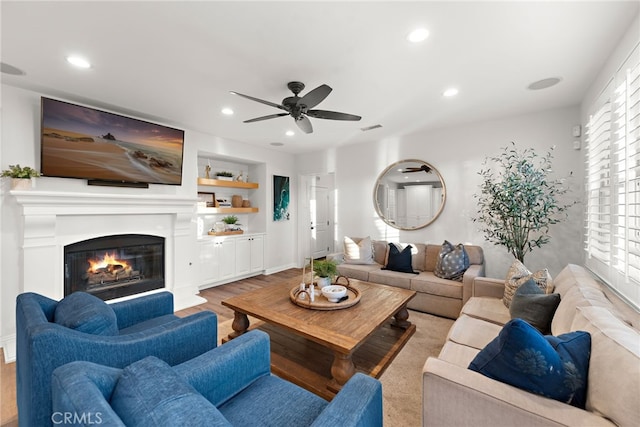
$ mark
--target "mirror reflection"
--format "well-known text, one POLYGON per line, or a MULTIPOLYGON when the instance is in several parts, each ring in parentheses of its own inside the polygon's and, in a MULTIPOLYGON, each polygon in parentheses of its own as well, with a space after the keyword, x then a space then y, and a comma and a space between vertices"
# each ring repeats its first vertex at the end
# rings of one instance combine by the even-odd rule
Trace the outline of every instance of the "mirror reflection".
POLYGON ((410 159, 396 162, 385 169, 380 175, 376 183, 373 196, 375 209, 382 220, 390 226, 404 230, 410 230, 422 228, 428 225, 436 219, 443 209, 446 195, 446 190, 444 182, 439 172, 430 164, 420 160, 410 159))

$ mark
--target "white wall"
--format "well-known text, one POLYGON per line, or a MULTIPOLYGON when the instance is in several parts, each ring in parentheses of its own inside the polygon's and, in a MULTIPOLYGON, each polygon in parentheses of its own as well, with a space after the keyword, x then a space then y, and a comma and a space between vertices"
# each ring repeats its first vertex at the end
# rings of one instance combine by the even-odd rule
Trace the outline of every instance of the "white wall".
MULTIPOLYGON (((77 193, 161 195, 187 197, 193 197, 195 206, 197 191, 197 157, 199 153, 238 159, 257 164, 258 176, 262 192, 259 196, 261 213, 267 234, 265 245, 265 268, 269 271, 277 271, 294 266, 297 249, 297 211, 294 203, 291 207, 292 221, 274 223, 272 219, 272 174, 291 176, 292 201, 296 196, 297 188, 293 155, 225 139, 185 128, 185 138, 182 186, 151 185, 149 189, 117 188, 88 186, 85 180, 41 177, 37 181, 37 190, 73 192, 77 193)), ((1 117, 0 168, 5 169, 10 163, 40 167, 40 97, 50 95, 2 85, 1 100, 1 117)), ((21 216, 13 198, 9 193, 9 181, 3 178, 0 202, 1 233, 0 302, 0 345, 4 345, 15 332, 15 297, 24 290, 18 267, 20 263, 20 249, 18 236, 21 224, 21 216)), ((198 265, 196 231, 196 219, 194 215, 193 224, 193 250, 191 254, 192 265, 198 265)), ((193 275, 195 270, 185 267, 184 271, 176 271, 174 275, 193 275)), ((183 128, 177 124, 168 122, 164 125, 183 128)), ((144 117, 136 117, 145 120, 155 121, 144 117)))
MULTIPOLYGON (((531 147, 543 154, 554 145, 554 177, 561 178, 571 176, 567 181, 570 191, 568 197, 581 201, 583 168, 581 152, 573 149, 572 126, 579 123, 578 106, 485 122, 469 124, 410 135, 397 140, 382 140, 343 146, 330 152, 300 155, 297 160, 299 170, 308 171, 321 165, 326 168, 325 172, 335 172, 337 195, 337 248, 343 236, 371 236, 376 239, 385 239, 406 242, 425 242, 441 244, 444 238, 455 243, 462 242, 483 245, 487 262, 487 276, 503 278, 512 260, 505 248, 487 243, 471 219, 476 212, 474 195, 479 191, 480 178, 478 173, 485 156, 497 154, 513 140, 519 148, 531 147), (379 174, 390 164, 396 161, 410 158, 420 159, 428 162, 438 169, 445 181, 447 198, 444 210, 435 222, 423 229, 411 231, 401 231, 388 226, 378 218, 372 201, 374 185, 379 174)), ((551 242, 540 249, 536 249, 524 258, 529 269, 548 268, 554 276, 568 263, 580 263, 582 256, 582 204, 571 208, 568 221, 551 228, 551 242)))

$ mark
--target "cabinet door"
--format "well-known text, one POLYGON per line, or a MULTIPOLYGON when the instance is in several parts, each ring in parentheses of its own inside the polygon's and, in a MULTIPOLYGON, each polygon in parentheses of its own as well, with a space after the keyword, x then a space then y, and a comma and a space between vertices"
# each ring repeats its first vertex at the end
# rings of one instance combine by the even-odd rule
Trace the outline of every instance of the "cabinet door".
POLYGON ((231 278, 235 275, 235 262, 236 258, 235 249, 235 239, 226 239, 221 241, 220 241, 217 247, 217 256, 219 264, 219 279, 223 280, 231 278))
POLYGON ((250 268, 252 273, 260 271, 264 269, 264 236, 255 236, 251 238, 250 245, 250 256, 251 264, 250 268))
POLYGON ((235 272, 237 276, 248 274, 250 272, 251 264, 251 252, 250 248, 251 242, 252 237, 241 237, 236 239, 236 244, 235 251, 236 257, 235 272))
POLYGON ((216 249, 216 242, 212 241, 203 241, 199 243, 199 285, 205 285, 217 281, 219 276, 219 262, 216 249))

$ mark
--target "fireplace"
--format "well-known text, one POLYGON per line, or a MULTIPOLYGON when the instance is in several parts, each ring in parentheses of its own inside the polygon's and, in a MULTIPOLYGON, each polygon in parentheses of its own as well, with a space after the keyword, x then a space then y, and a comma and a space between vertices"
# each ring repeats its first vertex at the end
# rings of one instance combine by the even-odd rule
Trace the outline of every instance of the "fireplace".
POLYGON ((64 246, 64 296, 76 291, 82 291, 90 293, 104 300, 122 297, 165 287, 165 238, 151 235, 132 234, 105 236, 82 241, 64 246))

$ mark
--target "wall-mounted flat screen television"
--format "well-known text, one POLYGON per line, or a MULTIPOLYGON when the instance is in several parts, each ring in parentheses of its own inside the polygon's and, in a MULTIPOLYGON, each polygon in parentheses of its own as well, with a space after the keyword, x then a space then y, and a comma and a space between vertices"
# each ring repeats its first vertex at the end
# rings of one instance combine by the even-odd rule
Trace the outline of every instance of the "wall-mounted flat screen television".
POLYGON ((182 176, 184 131, 177 129, 61 101, 42 97, 41 106, 41 171, 44 176, 86 179, 90 182, 154 184, 180 185, 182 176))

